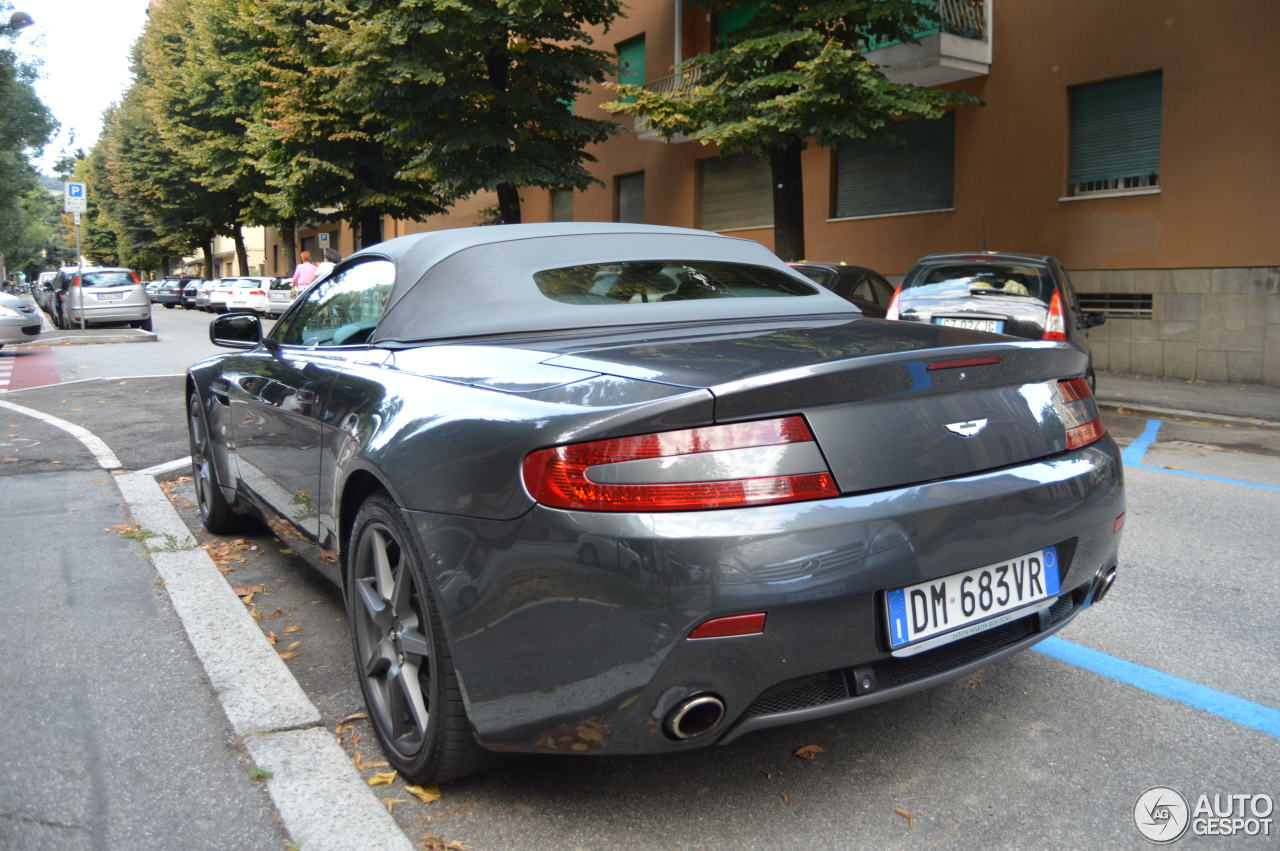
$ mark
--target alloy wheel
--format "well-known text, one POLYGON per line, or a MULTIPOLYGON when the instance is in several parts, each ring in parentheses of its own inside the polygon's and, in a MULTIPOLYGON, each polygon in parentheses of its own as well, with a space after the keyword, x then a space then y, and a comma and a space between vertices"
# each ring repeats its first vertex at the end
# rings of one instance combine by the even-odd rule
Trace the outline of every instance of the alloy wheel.
POLYGON ((395 532, 383 523, 375 521, 364 526, 356 546, 352 590, 356 597, 353 623, 359 672, 365 683, 370 709, 387 743, 406 758, 420 752, 426 740, 429 720, 428 694, 432 667, 431 645, 427 637, 429 622, 424 615, 426 602, 415 571, 395 532))
POLYGON ((208 519, 214 484, 210 469, 210 460, 209 443, 198 399, 193 396, 190 402, 188 418, 193 476, 199 510, 203 518, 208 519))

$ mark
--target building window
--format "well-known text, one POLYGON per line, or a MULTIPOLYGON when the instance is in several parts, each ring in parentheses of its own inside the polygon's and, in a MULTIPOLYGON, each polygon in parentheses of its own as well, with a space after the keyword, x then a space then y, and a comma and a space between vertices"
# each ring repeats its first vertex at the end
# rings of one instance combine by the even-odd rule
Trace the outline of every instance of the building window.
POLYGON ((638 172, 616 178, 616 222, 645 223, 645 209, 644 172, 638 172))
POLYGON ((949 209, 953 208, 955 117, 952 111, 938 119, 903 122, 893 125, 892 132, 905 144, 894 144, 887 141, 860 140, 841 144, 836 153, 834 216, 838 218, 867 216, 949 209))
POLYGON ((569 222, 574 221, 573 202, 573 189, 551 190, 551 221, 556 222, 569 222))
POLYGON ((746 155, 735 155, 729 157, 704 159, 699 162, 700 193, 699 198, 699 227, 709 230, 720 231, 749 228, 765 228, 773 226, 772 180, 769 162, 746 155))
MULTIPOLYGON (((646 81, 645 48, 645 37, 641 35, 617 45, 619 73, 619 83, 642 86, 646 81)), ((630 102, 633 98, 619 98, 620 102, 630 102)))
POLYGON ((1071 129, 1069 181, 1071 195, 1131 190, 1158 186, 1162 95, 1162 72, 1140 75, 1070 88, 1071 129))

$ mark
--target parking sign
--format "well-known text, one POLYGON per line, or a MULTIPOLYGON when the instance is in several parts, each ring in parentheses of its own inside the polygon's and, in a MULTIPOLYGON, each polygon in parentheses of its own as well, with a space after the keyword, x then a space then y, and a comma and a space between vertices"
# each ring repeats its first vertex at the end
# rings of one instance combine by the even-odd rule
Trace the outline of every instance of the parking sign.
POLYGON ((85 183, 79 182, 67 182, 65 186, 64 203, 64 212, 75 213, 82 213, 87 212, 87 188, 85 183))

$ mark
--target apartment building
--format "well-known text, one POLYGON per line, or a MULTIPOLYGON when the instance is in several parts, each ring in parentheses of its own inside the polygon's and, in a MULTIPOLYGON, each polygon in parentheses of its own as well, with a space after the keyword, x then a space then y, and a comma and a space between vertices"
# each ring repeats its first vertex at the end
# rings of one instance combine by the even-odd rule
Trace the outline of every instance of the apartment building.
MULTIPOLYGON (((943 23, 909 43, 886 45, 868 54, 893 80, 965 90, 984 98, 985 106, 961 106, 938 121, 900 124, 901 147, 857 141, 832 149, 810 144, 804 154, 806 245, 810 260, 844 260, 900 277, 923 253, 987 249, 1055 254, 1070 271, 1088 309, 1106 311, 1109 321, 1091 332, 1097 366, 1119 372, 1280 386, 1280 69, 1270 42, 1280 28, 1280 4, 1267 0, 1124 0, 936 0, 943 23)), ((664 142, 640 120, 614 115, 626 132, 591 150, 600 184, 582 192, 530 190, 521 193, 524 219, 633 221, 711 229, 773 245, 768 164, 745 157, 721 158, 715 148, 679 138, 664 142)), ((741 24, 735 14, 712 16, 689 0, 632 0, 624 17, 596 36, 597 46, 617 53, 625 80, 659 88, 682 85, 681 63, 713 47, 718 34, 741 24)), ((384 236, 474 224, 491 199, 476 197, 445 215, 421 222, 386 222, 384 236)), ((575 104, 579 113, 597 114, 615 94, 600 86, 575 104)), ((349 233, 334 226, 331 239, 350 247, 349 233)))

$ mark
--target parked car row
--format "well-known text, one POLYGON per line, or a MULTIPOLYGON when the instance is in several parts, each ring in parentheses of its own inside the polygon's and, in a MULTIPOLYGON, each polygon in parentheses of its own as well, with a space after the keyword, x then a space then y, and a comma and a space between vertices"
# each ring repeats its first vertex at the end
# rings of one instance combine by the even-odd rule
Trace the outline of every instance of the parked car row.
POLYGON ((61 329, 102 324, 124 323, 148 331, 152 330, 151 301, 137 275, 127 268, 92 266, 64 266, 55 273, 42 273, 36 283, 34 297, 39 307, 47 313, 55 326, 61 329))
POLYGON ((220 313, 230 310, 248 310, 264 316, 279 316, 293 301, 290 278, 264 276, 232 276, 208 279, 187 276, 161 279, 144 284, 150 301, 170 309, 178 307, 220 313))

